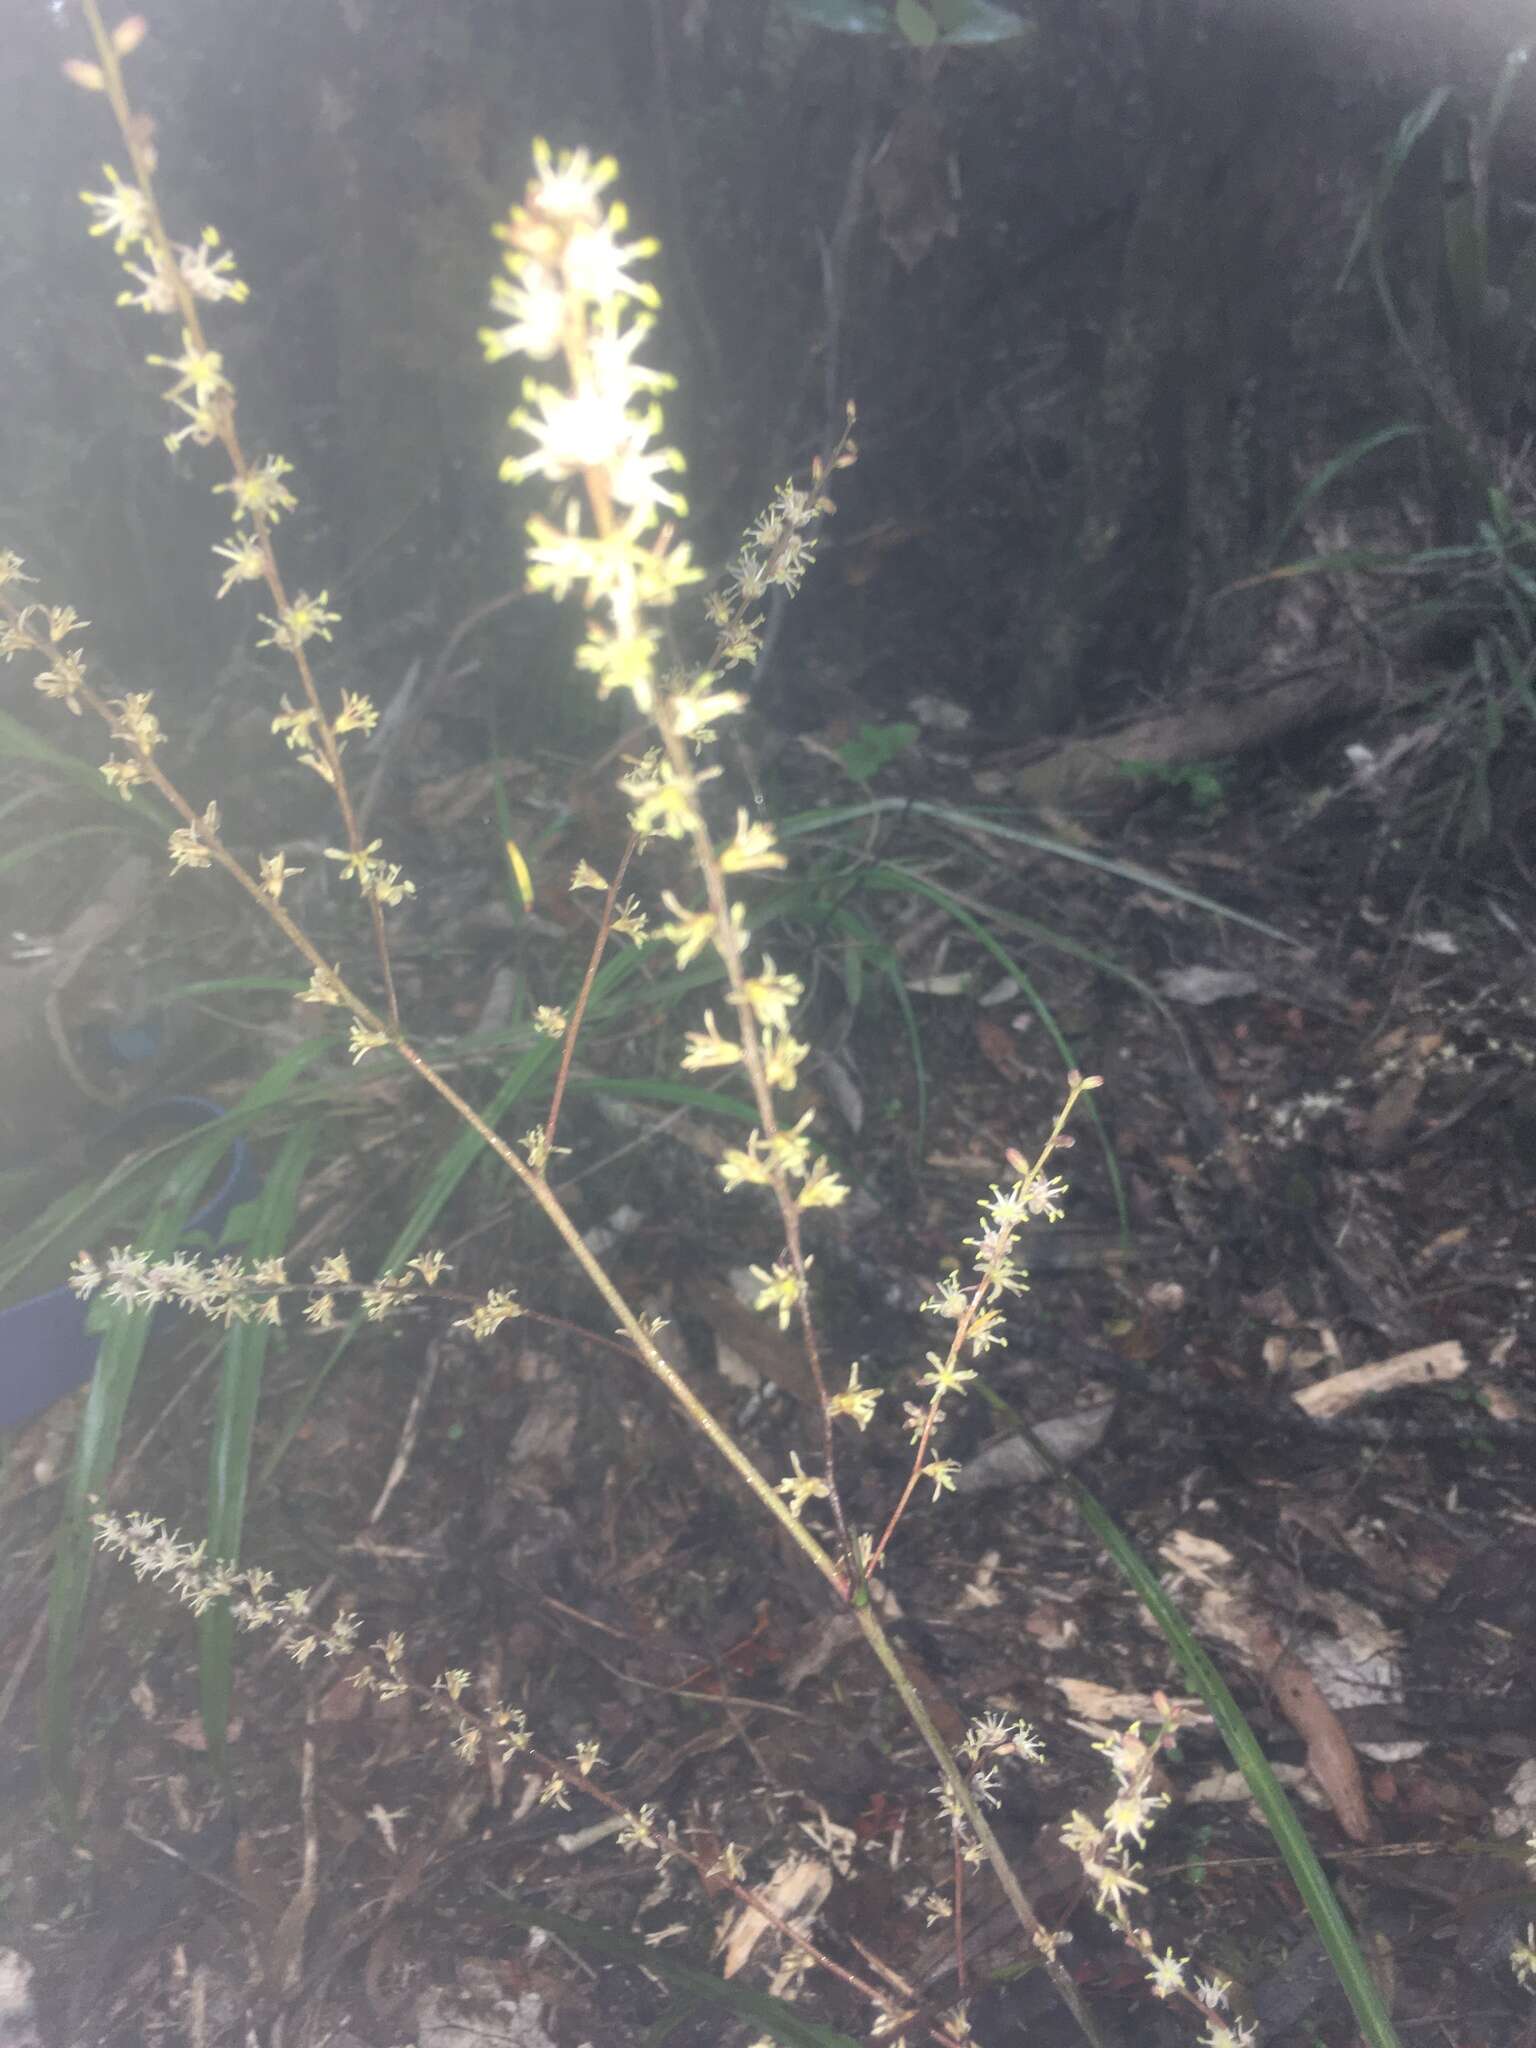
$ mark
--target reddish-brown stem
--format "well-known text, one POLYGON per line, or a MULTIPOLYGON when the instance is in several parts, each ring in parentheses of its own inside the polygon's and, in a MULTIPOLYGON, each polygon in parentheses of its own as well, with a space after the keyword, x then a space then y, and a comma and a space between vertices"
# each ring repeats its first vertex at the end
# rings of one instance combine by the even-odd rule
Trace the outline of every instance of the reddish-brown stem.
POLYGON ((576 1044, 597 972, 605 949, 619 892, 638 843, 637 837, 632 833, 625 846, 615 875, 609 886, 579 992, 565 1035, 557 1077, 545 1126, 546 1140, 552 1148, 576 1044))

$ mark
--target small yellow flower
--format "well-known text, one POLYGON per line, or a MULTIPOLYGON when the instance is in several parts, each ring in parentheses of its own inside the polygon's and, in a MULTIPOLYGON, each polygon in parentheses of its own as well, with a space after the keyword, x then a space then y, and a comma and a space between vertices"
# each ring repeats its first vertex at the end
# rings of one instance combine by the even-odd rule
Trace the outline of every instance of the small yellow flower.
POLYGON ((301 868, 287 865, 285 852, 280 851, 269 856, 261 856, 259 860, 259 876, 261 890, 275 902, 281 899, 286 880, 305 871, 301 868))
POLYGON ((269 635, 257 642, 261 646, 274 645, 287 652, 296 652, 312 638, 332 639, 331 626, 339 622, 340 614, 327 610, 328 592, 323 589, 317 598, 302 594, 290 605, 283 609, 276 621, 262 613, 260 621, 271 629, 269 635))
POLYGON ((108 708, 111 715, 111 729, 114 737, 130 745, 142 756, 148 757, 165 739, 157 718, 150 710, 152 692, 128 693, 122 698, 109 700, 108 708))
POLYGON ((671 891, 664 891, 662 897, 663 905, 672 913, 670 921, 657 927, 657 935, 675 948, 677 968, 681 971, 713 940, 715 933, 714 916, 708 908, 695 911, 686 910, 671 891))
POLYGON ((790 1510, 795 1519, 799 1520, 807 1503, 811 1498, 828 1498, 830 1490, 825 1480, 804 1472, 798 1453, 791 1451, 792 1474, 779 1482, 776 1490, 786 1496, 790 1510))
POLYGON ((874 1416, 882 1389, 862 1387, 859 1382, 860 1364, 855 1362, 850 1366, 847 1389, 829 1398, 827 1406, 829 1415, 833 1417, 846 1416, 853 1420, 861 1432, 865 1430, 874 1416))
POLYGON ((311 746, 313 730, 320 720, 320 713, 312 706, 293 707, 285 694, 281 700, 282 710, 271 719, 270 730, 275 735, 280 735, 289 749, 294 751, 311 746))
POLYGON ((130 799, 132 787, 149 779, 139 759, 110 759, 102 765, 100 772, 109 785, 126 801, 130 799))
POLYGON ((261 580, 265 576, 266 563, 260 544, 254 534, 241 535, 236 533, 223 543, 213 545, 211 550, 227 564, 216 594, 221 600, 236 583, 261 580))
POLYGON ((648 917, 635 898, 630 897, 616 907, 611 923, 611 928, 614 933, 629 937, 638 947, 648 936, 648 917))
MULTIPOLYGON (((746 707, 747 699, 740 691, 714 688, 717 678, 706 670, 688 688, 669 699, 669 710, 674 729, 680 737, 703 736, 718 719, 739 714, 746 707)), ((738 821, 744 819, 746 813, 738 812, 738 821)))
POLYGON ((765 1074, 770 1088, 784 1093, 793 1090, 797 1083, 799 1067, 811 1049, 786 1031, 769 1030, 764 1033, 761 1047, 765 1074))
POLYGON ((683 838, 700 823, 695 801, 698 783, 719 771, 708 771, 696 776, 679 777, 668 763, 662 762, 651 776, 638 775, 626 777, 622 785, 637 805, 630 815, 631 827, 642 837, 683 838))
POLYGON ((689 1071, 728 1067, 739 1062, 742 1057, 740 1044, 720 1036, 713 1010, 705 1010, 704 1030, 687 1032, 687 1049, 681 1061, 682 1068, 689 1071))
POLYGON ((955 1360, 943 1358, 933 1351, 926 1354, 931 1370, 920 1377, 919 1384, 933 1389, 935 1399, 951 1394, 963 1395, 968 1383, 978 1378, 975 1370, 960 1366, 955 1360))
POLYGON ((720 866, 725 873, 743 873, 785 869, 788 858, 778 850, 774 829, 765 821, 751 821, 744 809, 738 809, 734 839, 719 852, 720 866))
POLYGON ((530 212, 536 212, 559 224, 595 220, 600 217, 599 194, 613 181, 619 170, 615 159, 610 156, 593 161, 587 148, 555 153, 546 139, 537 136, 531 144, 536 173, 527 186, 526 203, 530 212))
POLYGON ((147 242, 150 220, 149 202, 136 184, 126 183, 112 165, 104 165, 103 170, 110 189, 104 193, 81 191, 79 198, 96 216, 88 230, 92 236, 114 235, 114 253, 124 255, 131 246, 147 242))
POLYGON ((792 973, 780 973, 770 956, 765 955, 758 975, 747 977, 744 983, 744 997, 759 1025, 766 1029, 784 1030, 788 1028, 790 1011, 802 998, 804 991, 803 982, 792 973))
POLYGON ((178 262, 183 280, 194 296, 210 302, 229 301, 242 304, 249 296, 249 286, 234 274, 235 260, 231 252, 219 250, 220 237, 211 225, 203 229, 199 243, 193 248, 178 248, 178 262))
POLYGON ((173 870, 179 872, 182 868, 207 869, 212 865, 213 856, 208 843, 217 837, 219 819, 217 802, 210 802, 200 820, 172 831, 169 837, 168 848, 173 870))
POLYGON ((293 465, 280 455, 270 455, 248 468, 244 475, 213 486, 215 492, 229 492, 234 499, 234 516, 237 522, 248 517, 264 518, 268 523, 276 524, 284 512, 294 509, 298 501, 283 480, 293 472, 293 465))
POLYGON ((946 1491, 953 1492, 961 1469, 957 1461, 935 1458, 922 1468, 921 1476, 930 1480, 934 1488, 933 1497, 935 1501, 946 1491))
POLYGON ((1182 1990, 1184 1985, 1184 1971, 1189 1958, 1178 1958, 1170 1948, 1163 1956, 1151 1955, 1148 1975, 1154 1997, 1165 1999, 1182 1990))
POLYGON ((341 708, 334 721, 334 732, 341 734, 357 730, 370 735, 378 725, 380 715, 372 700, 366 695, 343 689, 341 696, 341 708))
MULTIPOLYGON (((786 1331, 792 1314, 803 1293, 802 1281, 792 1265, 782 1256, 770 1271, 758 1266, 751 1266, 750 1273, 759 1283, 759 1289, 752 1306, 760 1313, 776 1312, 780 1331, 786 1331)), ((808 1267, 811 1262, 808 1258, 805 1263, 808 1267)))
POLYGON ((387 1047, 391 1043, 389 1033, 384 1030, 368 1028, 354 1018, 349 1029, 349 1049, 354 1066, 370 1052, 387 1047))
POLYGON ((525 1311, 508 1290, 491 1289, 480 1303, 475 1304, 467 1315, 456 1320, 452 1327, 466 1329, 475 1340, 484 1341, 495 1333, 504 1322, 523 1316, 525 1311))
POLYGON ((328 969, 322 966, 314 969, 309 983, 296 999, 301 1002, 344 1007, 348 1006, 349 1000, 337 970, 328 969))
POLYGON ((172 359, 153 354, 146 359, 150 366, 168 369, 175 373, 175 380, 164 395, 172 401, 188 397, 194 407, 206 407, 216 399, 230 395, 232 388, 223 371, 223 358, 219 353, 197 345, 192 335, 185 328, 182 333, 182 355, 172 359))
POLYGON ((850 1189, 839 1179, 825 1157, 819 1157, 796 1194, 799 1209, 840 1206, 847 1198, 850 1189))
POLYGON ((45 696, 62 702, 70 712, 77 716, 83 712, 79 697, 85 678, 85 661, 78 651, 60 651, 54 656, 51 667, 34 676, 34 687, 45 696))
POLYGON ((728 1193, 743 1185, 771 1185, 771 1173, 762 1152, 761 1133, 753 1132, 746 1149, 728 1148, 717 1169, 728 1193))

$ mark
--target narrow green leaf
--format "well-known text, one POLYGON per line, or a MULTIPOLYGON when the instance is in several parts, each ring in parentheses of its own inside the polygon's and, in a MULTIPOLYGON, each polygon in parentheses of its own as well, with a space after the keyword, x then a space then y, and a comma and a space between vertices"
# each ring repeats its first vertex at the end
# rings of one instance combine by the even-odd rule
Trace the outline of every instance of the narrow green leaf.
MULTIPOLYGON (((406 1220, 380 1263, 384 1269, 397 1268, 423 1247, 423 1240, 470 1170, 486 1151, 483 1141, 473 1129, 462 1127, 432 1168, 406 1220)), ((299 1398, 291 1405, 273 1446, 260 1468, 256 1484, 265 1489, 336 1367, 348 1351, 363 1320, 359 1311, 346 1324, 322 1366, 311 1376, 299 1398)), ((549 1040, 541 1040, 517 1062, 481 1115, 489 1125, 496 1127, 516 1103, 557 1062, 559 1047, 549 1040)), ((636 956, 621 956, 627 963, 636 956)))
MULTIPOLYGON (((170 1163, 197 1150, 206 1137, 208 1125, 179 1132, 99 1176, 83 1180, 46 1207, 35 1223, 15 1233, 0 1255, 0 1303, 58 1281, 73 1254, 142 1209, 170 1163)), ((297 1098, 299 1078, 305 1068, 334 1049, 334 1041, 324 1038, 305 1041, 282 1056, 220 1120, 218 1128, 227 1138, 242 1134, 276 1107, 297 1098)), ((326 1088, 317 1099, 323 1101, 332 1091, 326 1088)))
POLYGON ((1522 45, 1514 48, 1506 55, 1482 125, 1483 147, 1485 154, 1490 154, 1508 109, 1512 95, 1521 81, 1530 57, 1530 47, 1522 45))
POLYGON ((884 0, 785 0, 789 12, 820 28, 838 33, 868 35, 888 35, 892 25, 890 13, 884 0))
POLYGON ((1296 498, 1272 545, 1271 560, 1309 507, 1341 476, 1347 473, 1379 448, 1405 437, 1420 437, 1424 430, 1412 422, 1400 422, 1373 431, 1350 443, 1313 474, 1296 498))
POLYGON ((628 1935, 539 1906, 528 1906, 494 1884, 490 1888, 503 1902, 504 1915, 517 1926, 545 1931, 570 1945, 610 1959, 629 1962, 693 1998, 728 2011, 769 2031, 787 2048, 858 2048, 856 2041, 836 2030, 807 2020, 798 2009, 771 1995, 714 1973, 686 1965, 628 1935))
POLYGON ((1213 917, 1245 926, 1291 946, 1301 943, 1276 927, 1216 901, 1137 864, 1116 859, 1081 848, 1029 828, 1010 823, 985 810, 896 797, 871 797, 860 803, 797 814, 778 826, 780 841, 832 832, 840 825, 883 814, 900 814, 928 818, 942 825, 1026 845, 1052 857, 1088 867, 1199 909, 1213 917))
POLYGON ((67 828, 28 843, 23 844, 0 856, 0 874, 4 874, 43 856, 56 853, 58 849, 68 843, 87 836, 98 837, 118 829, 109 824, 94 824, 67 828))
POLYGON ((1403 119, 1387 152, 1370 201, 1363 210, 1334 288, 1341 291, 1360 256, 1377 233, 1381 212, 1405 163, 1422 136, 1430 128, 1451 95, 1449 87, 1436 88, 1403 119))
POLYGON ((1444 257, 1452 311, 1464 340, 1485 323, 1488 301, 1488 256, 1485 215, 1480 181, 1484 174, 1472 160, 1469 135, 1465 123, 1457 123, 1448 133, 1442 149, 1441 221, 1444 257))
POLYGON ((756 1125, 756 1111, 752 1106, 732 1096, 693 1084, 660 1078, 637 1079, 594 1076, 573 1076, 567 1085, 570 1094, 587 1093, 627 1100, 648 1101, 667 1106, 692 1108, 722 1115, 748 1126, 756 1125))
POLYGON ((985 45, 1013 39, 1034 31, 1034 23, 989 0, 929 0, 944 42, 958 45, 985 45))
POLYGON ((1057 1475, 1065 1479, 1080 1513, 1146 1607, 1177 1658, 1191 1687, 1203 1698, 1273 1835, 1370 2048, 1401 2048, 1374 1980, 1311 1845, 1250 1727, 1221 1676, 1162 1587, 1159 1578, 1088 1489, 1056 1465, 1057 1475))
POLYGON ((912 45, 921 48, 931 47, 938 39, 938 26, 933 16, 921 0, 895 0, 894 17, 897 28, 912 45))
POLYGON ((119 819, 153 835, 162 845, 169 831, 178 821, 156 802, 135 791, 127 801, 111 790, 98 771, 34 732, 11 713, 0 708, 0 760, 26 760, 45 767, 113 811, 119 819))
MULTIPOLYGON (((271 1330, 267 1324, 235 1323, 225 1339, 212 1434, 207 1516, 208 1557, 234 1564, 239 1558, 257 1410, 271 1330)), ((246 1255, 252 1261, 282 1256, 291 1240, 303 1179, 320 1136, 320 1125, 309 1120, 288 1134, 251 1209, 246 1255)), ((234 1622, 227 1603, 219 1602, 200 1617, 200 1687, 202 1720, 211 1761, 222 1772, 226 1762, 226 1736, 232 1685, 234 1622)))
MULTIPOLYGON (((1068 1072, 1081 1066, 1051 1010, 1024 968, 972 913, 941 887, 907 871, 872 870, 871 879, 875 886, 889 885, 925 897, 941 907, 1016 981, 1027 1002, 1033 1008, 1068 1072)), ((1083 1105, 1093 1124, 1104 1157, 1122 1239, 1130 1239, 1129 1209, 1118 1159, 1092 1094, 1083 1097, 1083 1105)))
POLYGON ((1379 1993, 1309 1841, 1252 1730, 1217 1669, 1162 1586, 1160 1578, 1092 1492, 1061 1461, 1018 1412, 983 1378, 977 1382, 978 1391, 1005 1424, 1021 1436, 1068 1494, 1077 1511, 1146 1608, 1177 1659, 1192 1690, 1204 1700, 1273 1835, 1370 2048, 1401 2048, 1379 1993))
MULTIPOLYGON (((55 1559, 50 1588, 43 1708, 43 1742, 50 1782, 66 1813, 73 1810, 71 1755, 74 1714, 74 1674, 78 1658, 93 1552, 91 1517, 107 1487, 130 1395, 149 1339, 153 1318, 146 1312, 123 1313, 102 1300, 92 1310, 91 1327, 103 1332, 98 1362, 83 1408, 55 1546, 55 1559)), ((163 1177, 161 1192, 136 1243, 154 1258, 168 1257, 180 1239, 204 1185, 231 1141, 222 1124, 202 1127, 192 1148, 163 1177)))

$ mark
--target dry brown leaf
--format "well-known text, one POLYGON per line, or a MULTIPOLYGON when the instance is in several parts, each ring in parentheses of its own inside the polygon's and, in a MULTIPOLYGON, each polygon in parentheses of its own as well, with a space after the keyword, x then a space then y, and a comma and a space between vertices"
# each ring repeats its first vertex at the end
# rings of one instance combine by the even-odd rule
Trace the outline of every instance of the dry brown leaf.
POLYGON ((1289 1650, 1275 1629, 1251 1608, 1242 1611, 1243 1633, 1259 1674, 1270 1689, 1282 1713, 1306 1745, 1308 1769, 1325 1793, 1340 1826, 1351 1840, 1361 1843, 1374 1839, 1375 1828, 1368 1809, 1358 1759, 1341 1723, 1305 1664, 1289 1650))

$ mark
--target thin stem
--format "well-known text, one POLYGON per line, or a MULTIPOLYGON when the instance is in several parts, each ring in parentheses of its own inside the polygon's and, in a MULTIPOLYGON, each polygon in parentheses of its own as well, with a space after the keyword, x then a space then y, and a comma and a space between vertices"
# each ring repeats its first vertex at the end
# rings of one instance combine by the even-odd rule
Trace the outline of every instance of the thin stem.
MULTIPOLYGON (((104 89, 121 133, 135 181, 145 201, 148 230, 158 275, 175 295, 178 314, 192 347, 201 355, 209 352, 197 300, 185 281, 155 195, 153 152, 143 123, 135 117, 127 98, 118 52, 103 23, 96 0, 83 0, 83 9, 104 80, 104 89)), ((357 856, 363 849, 361 831, 341 761, 341 746, 325 710, 304 648, 300 644, 289 649, 314 718, 321 759, 338 802, 350 853, 357 856)), ((252 525, 263 563, 263 575, 279 619, 289 609, 288 600, 272 541, 269 518, 258 508, 251 508, 252 525)), ((215 409, 216 431, 237 482, 245 483, 251 473, 235 424, 235 397, 232 387, 215 409)), ((381 903, 369 897, 370 918, 391 1030, 400 1029, 398 1002, 381 903)))
POLYGON ((625 846, 616 872, 609 886, 581 985, 565 1035, 558 1072, 545 1125, 546 1140, 552 1148, 575 1048, 597 973, 607 942, 620 889, 638 844, 638 837, 632 833, 625 846))
POLYGON ((889 1677, 907 1713, 933 1755, 961 1813, 982 1846, 1015 1915, 1032 1942, 1053 1985, 1092 2048, 1104 2048, 1102 2036, 1071 1977, 1054 1952, 1055 1944, 1027 1897, 971 1789, 871 1607, 857 1604, 853 1610, 864 1637, 889 1677))
MULTIPOLYGON (((937 1386, 927 1408, 914 1450, 912 1464, 900 1496, 873 1551, 867 1569, 872 1573, 884 1556, 921 1477, 942 1397, 942 1388, 937 1386)), ((1014 1152, 1008 1153, 1009 1162, 1026 1190, 1039 1182, 1053 1153, 1072 1142, 1064 1136, 1065 1126, 1088 1084, 1075 1073, 1070 1080, 1068 1095, 1035 1161, 1028 1165, 1014 1152)), ((973 1285, 953 1333, 945 1364, 952 1367, 959 1359, 978 1314, 994 1291, 993 1282, 983 1273, 973 1285)))

